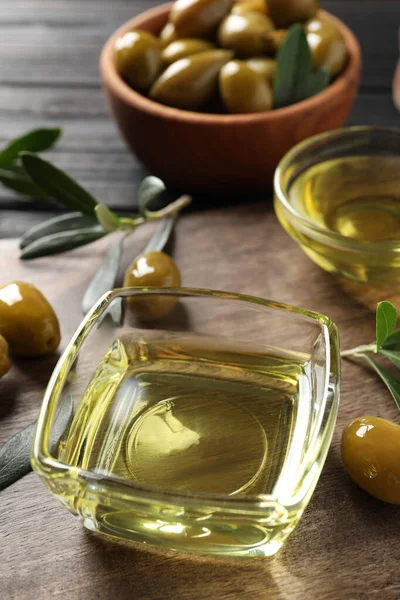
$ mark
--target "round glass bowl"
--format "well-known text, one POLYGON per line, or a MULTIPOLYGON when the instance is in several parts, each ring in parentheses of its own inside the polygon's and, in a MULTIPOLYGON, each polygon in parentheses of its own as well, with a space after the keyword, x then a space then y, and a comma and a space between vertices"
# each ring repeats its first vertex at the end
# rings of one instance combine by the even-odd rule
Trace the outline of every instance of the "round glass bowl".
POLYGON ((285 155, 278 166, 274 181, 276 214, 284 229, 298 242, 305 253, 323 269, 341 276, 364 282, 400 282, 400 129, 373 127, 352 127, 336 130, 313 137, 297 145, 285 155))
POLYGON ((54 496, 90 530, 147 544, 197 553, 242 556, 274 555, 297 524, 311 496, 324 463, 335 424, 339 400, 340 361, 337 329, 329 319, 316 313, 253 297, 207 290, 130 288, 107 293, 81 324, 58 363, 46 391, 38 421, 31 462, 54 496), (168 315, 156 321, 140 322, 128 309, 119 325, 104 317, 113 304, 135 299, 141 302, 166 302, 172 307, 168 315), (57 449, 51 443, 57 422, 56 413, 72 403, 75 413, 57 449))

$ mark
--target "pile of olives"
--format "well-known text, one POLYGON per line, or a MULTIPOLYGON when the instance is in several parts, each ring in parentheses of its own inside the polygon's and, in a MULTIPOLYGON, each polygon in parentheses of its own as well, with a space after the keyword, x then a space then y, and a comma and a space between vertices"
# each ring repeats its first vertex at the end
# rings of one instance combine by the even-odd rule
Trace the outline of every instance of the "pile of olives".
POLYGON ((8 371, 11 365, 8 352, 16 356, 25 357, 36 357, 48 354, 56 350, 60 342, 60 331, 58 319, 52 307, 38 289, 30 283, 18 281, 14 281, 0 286, 0 378, 8 371))
POLYGON ((346 47, 341 33, 332 22, 317 14, 319 0, 246 0, 239 2, 228 0, 175 0, 168 21, 158 38, 149 32, 141 30, 130 31, 118 39, 115 45, 115 62, 118 72, 133 89, 163 104, 181 109, 210 112, 247 113, 265 112, 273 108, 272 88, 276 67, 275 55, 285 37, 287 28, 295 23, 303 23, 315 68, 325 68, 333 78, 343 69, 347 59, 346 47))

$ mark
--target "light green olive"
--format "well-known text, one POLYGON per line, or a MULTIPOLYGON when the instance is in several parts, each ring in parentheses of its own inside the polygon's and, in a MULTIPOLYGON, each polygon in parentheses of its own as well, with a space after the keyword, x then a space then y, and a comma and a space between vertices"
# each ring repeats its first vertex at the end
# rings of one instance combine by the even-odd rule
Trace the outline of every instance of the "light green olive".
POLYGON ((319 2, 318 0, 267 0, 268 12, 271 18, 278 28, 286 28, 295 23, 304 22, 314 17, 317 13, 319 2))
POLYGON ((247 66, 254 70, 258 73, 262 75, 269 83, 272 83, 276 72, 276 62, 273 58, 263 57, 255 57, 247 60, 246 62, 247 66))
POLYGON ((161 48, 164 48, 174 41, 176 41, 178 38, 174 25, 170 22, 168 22, 163 28, 160 33, 159 36, 159 41, 161 48))
POLYGON ((268 111, 272 108, 272 92, 270 86, 263 75, 248 66, 244 61, 234 60, 228 63, 221 69, 220 76, 220 90, 223 101, 226 108, 230 113, 254 113, 268 111))
POLYGON ((248 13, 244 15, 229 14, 222 22, 219 28, 218 35, 219 44, 224 48, 235 51, 236 55, 242 58, 260 55, 264 53, 265 47, 264 36, 274 29, 274 25, 268 16, 258 13, 248 13))
POLYGON ((267 14, 267 7, 266 0, 246 0, 235 3, 232 9, 231 13, 241 15, 251 12, 256 12, 264 14, 267 14))
POLYGON ((228 14, 232 6, 232 0, 176 0, 171 10, 170 16, 170 20, 173 24, 179 37, 183 38, 194 37, 202 37, 208 35, 216 27, 226 14, 228 14))
MULTIPOLYGON (((127 270, 125 274, 124 283, 124 287, 171 287, 175 288, 180 287, 181 279, 179 270, 174 260, 168 255, 162 252, 148 252, 137 257, 127 270)), ((176 296, 158 295, 151 296, 135 295, 128 297, 127 302, 129 309, 142 319, 156 319, 165 316, 177 302, 176 296)))
POLYGON ((400 426, 385 419, 369 416, 365 416, 355 420, 346 427, 343 432, 341 448, 342 458, 349 475, 357 485, 373 496, 383 501, 395 504, 400 504, 400 426))
POLYGON ((158 102, 178 108, 189 110, 194 110, 199 108, 207 102, 213 95, 217 87, 218 77, 221 67, 232 58, 232 53, 225 50, 208 50, 182 59, 169 66, 156 81, 150 91, 150 97, 158 102))
POLYGON ((23 357, 35 357, 48 354, 56 350, 60 342, 60 331, 58 319, 50 304, 36 287, 29 283, 20 281, 14 281, 0 286, 0 334, 7 340, 11 353, 23 357))
POLYGON ((10 368, 11 364, 8 353, 9 350, 7 341, 5 339, 1 334, 0 336, 0 378, 6 374, 10 368))
POLYGON ((272 55, 276 55, 276 54, 283 42, 285 38, 287 33, 287 29, 279 29, 272 31, 268 32, 264 37, 265 51, 268 54, 272 55))
POLYGON ((164 49, 161 55, 162 61, 166 64, 171 64, 176 61, 191 55, 213 49, 215 46, 211 43, 201 39, 191 38, 174 41, 164 49))
POLYGON ((332 76, 336 75, 342 70, 346 63, 347 59, 347 52, 345 42, 341 33, 331 21, 321 18, 313 19, 307 23, 305 29, 313 60, 314 67, 326 69, 332 76))
POLYGON ((122 77, 135 89, 143 91, 148 89, 152 84, 158 75, 161 68, 161 49, 158 40, 149 32, 136 30, 126 33, 116 41, 115 48, 115 62, 117 70, 122 77))

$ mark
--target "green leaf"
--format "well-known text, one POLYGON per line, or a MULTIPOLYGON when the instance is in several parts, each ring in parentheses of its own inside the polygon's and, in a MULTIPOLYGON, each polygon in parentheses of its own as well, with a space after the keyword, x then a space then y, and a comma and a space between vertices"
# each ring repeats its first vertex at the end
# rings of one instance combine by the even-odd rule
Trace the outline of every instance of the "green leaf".
POLYGON ((400 350, 400 329, 396 329, 398 330, 393 331, 386 339, 383 345, 384 348, 388 348, 393 349, 400 350))
POLYGON ((79 211, 88 215, 94 215, 95 209, 97 202, 92 195, 66 174, 47 161, 32 153, 24 152, 20 154, 24 166, 31 179, 39 186, 50 196, 67 208, 75 211, 79 211))
POLYGON ((150 217, 152 211, 148 210, 148 205, 163 193, 166 189, 165 185, 162 180, 158 178, 153 176, 149 176, 144 179, 141 184, 138 191, 138 206, 140 214, 144 217, 150 217))
POLYGON ((378 353, 383 356, 392 362, 396 367, 400 369, 400 352, 385 350, 381 348, 378 353))
MULTIPOLYGON (((85 315, 89 312, 96 302, 107 292, 111 290, 115 287, 116 282, 120 269, 124 240, 127 235, 122 235, 118 241, 112 245, 104 257, 87 289, 82 302, 82 310, 85 315)), ((117 325, 120 321, 120 318, 117 318, 117 325)))
POLYGON ((35 241, 43 237, 61 232, 62 232, 85 228, 92 226, 96 226, 97 222, 95 218, 76 212, 63 215, 49 219, 30 229, 24 234, 20 242, 20 249, 23 249, 35 241))
POLYGON ((379 350, 393 331, 396 325, 398 317, 397 311, 394 305, 388 301, 378 302, 376 313, 376 333, 377 349, 379 350))
POLYGON ((366 360, 378 374, 381 378, 388 388, 399 410, 400 410, 400 382, 391 375, 391 373, 376 363, 366 354, 359 355, 366 360))
POLYGON ((25 172, 20 169, 13 167, 8 167, 6 168, 0 168, 0 182, 6 187, 20 194, 27 195, 36 198, 41 198, 45 199, 46 195, 45 191, 35 184, 25 172))
POLYGON ((274 107, 279 108, 290 105, 296 101, 296 93, 299 87, 301 92, 303 79, 312 71, 312 60, 306 36, 302 24, 295 24, 290 27, 278 52, 276 57, 277 65, 273 88, 274 107))
POLYGON ((60 232, 42 237, 36 240, 22 249, 20 256, 22 260, 32 259, 40 257, 52 255, 66 251, 88 244, 101 238, 108 234, 99 225, 83 228, 68 231, 60 232))
POLYGON ((303 85, 299 85, 296 91, 296 102, 306 99, 315 95, 320 92, 327 87, 330 81, 330 76, 329 72, 323 69, 318 69, 320 70, 313 71, 307 75, 304 80, 303 85))
POLYGON ((106 232, 110 232, 117 231, 120 227, 120 223, 119 219, 106 205, 102 204, 98 204, 95 208, 95 213, 97 220, 106 232))
POLYGON ((20 153, 24 151, 37 152, 43 151, 49 149, 58 139, 62 131, 60 128, 48 129, 43 128, 39 129, 33 130, 11 141, 0 153, 0 167, 11 165, 18 157, 20 153))
MULTIPOLYGON (((30 457, 36 423, 34 422, 11 438, 4 444, 0 450, 0 491, 15 482, 26 474, 31 471, 30 457)), ((56 452, 60 441, 71 424, 73 416, 73 399, 69 396, 63 401, 55 418, 51 436, 50 447, 52 453, 56 452)))
POLYGON ((173 230, 176 218, 175 216, 170 216, 165 219, 160 227, 154 234, 146 246, 143 252, 145 253, 150 252, 159 252, 163 251, 165 247, 169 240, 173 230))

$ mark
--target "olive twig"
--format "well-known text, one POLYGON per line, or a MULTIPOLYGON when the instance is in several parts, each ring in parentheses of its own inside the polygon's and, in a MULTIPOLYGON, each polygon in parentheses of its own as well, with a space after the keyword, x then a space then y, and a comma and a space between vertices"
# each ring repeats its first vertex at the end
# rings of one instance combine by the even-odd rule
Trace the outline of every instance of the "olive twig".
POLYGON ((360 356, 360 355, 365 353, 366 352, 370 352, 377 353, 377 346, 375 342, 374 343, 363 345, 358 346, 351 349, 347 350, 341 352, 341 357, 354 356, 360 356))
POLYGON ((387 301, 378 303, 376 313, 376 340, 369 344, 363 345, 347 350, 341 352, 341 357, 354 357, 363 359, 369 364, 380 377, 387 387, 391 394, 400 411, 400 381, 392 373, 372 359, 371 354, 379 355, 388 360, 400 370, 400 329, 395 329, 398 318, 398 313, 396 307, 391 303, 387 301))

